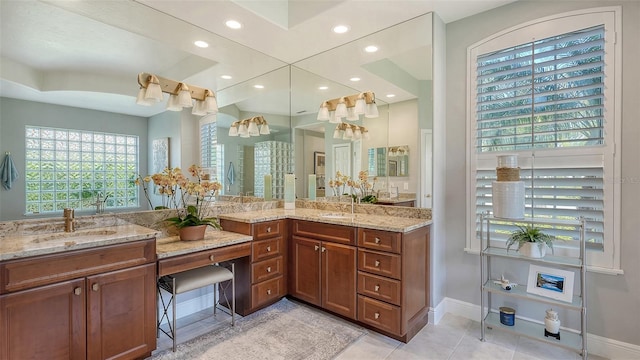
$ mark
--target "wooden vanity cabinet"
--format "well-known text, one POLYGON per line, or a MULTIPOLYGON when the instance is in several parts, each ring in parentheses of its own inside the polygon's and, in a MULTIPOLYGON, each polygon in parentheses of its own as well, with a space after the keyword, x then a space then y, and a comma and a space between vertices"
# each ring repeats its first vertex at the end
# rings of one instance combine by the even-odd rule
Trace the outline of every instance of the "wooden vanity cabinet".
POLYGON ((231 220, 221 219, 220 224, 225 231, 231 231, 252 236, 251 249, 251 254, 250 258, 234 260, 236 264, 236 313, 245 316, 278 301, 286 295, 287 288, 286 265, 287 253, 286 240, 288 232, 286 220, 272 220, 250 224, 231 220))
POLYGON ((148 357, 156 346, 156 326, 155 281, 156 275, 155 252, 155 238, 129 243, 7 261, 0 263, 0 359, 134 359, 148 357))
POLYGON ((405 233, 359 228, 358 233, 358 321, 368 325, 404 342, 408 341, 428 322, 429 292, 429 245, 430 227, 427 226, 405 233))
POLYGON ((348 226, 319 223, 299 220, 292 220, 292 237, 290 255, 291 264, 289 293, 299 299, 321 307, 335 313, 352 319, 356 319, 356 253, 355 241, 356 229, 348 226))

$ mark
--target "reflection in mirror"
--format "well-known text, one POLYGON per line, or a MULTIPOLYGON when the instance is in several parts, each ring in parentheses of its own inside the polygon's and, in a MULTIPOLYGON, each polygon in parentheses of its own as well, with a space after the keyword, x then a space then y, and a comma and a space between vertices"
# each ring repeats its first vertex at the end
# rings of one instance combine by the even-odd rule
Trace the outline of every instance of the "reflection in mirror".
POLYGON ((409 164, 409 147, 406 145, 402 146, 390 146, 387 153, 388 163, 388 177, 402 177, 409 176, 409 172, 408 168, 409 164))

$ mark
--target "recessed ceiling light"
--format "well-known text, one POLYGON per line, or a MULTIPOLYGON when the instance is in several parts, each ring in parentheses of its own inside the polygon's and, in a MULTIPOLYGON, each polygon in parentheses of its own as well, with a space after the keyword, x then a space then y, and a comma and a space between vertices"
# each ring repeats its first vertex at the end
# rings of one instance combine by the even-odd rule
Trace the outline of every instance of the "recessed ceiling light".
POLYGON ((349 81, 356 82, 362 80, 358 77, 353 77, 349 79, 351 80, 349 81))
POLYGON ((393 94, 387 94, 386 97, 391 98, 395 97, 397 95, 393 94))
POLYGON ((229 20, 225 22, 226 26, 232 29, 238 29, 242 28, 242 24, 239 22, 235 20, 229 20))
POLYGON ((198 47, 202 48, 206 48, 210 45, 207 42, 200 40, 196 41, 193 43, 198 47))
POLYGON ((228 75, 222 75, 221 77, 222 79, 226 79, 227 80, 232 79, 232 76, 228 75))
POLYGON ((327 90, 328 88, 328 86, 321 86, 317 88, 320 90, 327 90))
POLYGON ((263 89, 264 87, 263 85, 257 84, 253 86, 255 87, 253 88, 259 89, 263 89))
POLYGON ((378 47, 374 45, 370 45, 365 48, 366 53, 367 52, 372 53, 378 51, 378 47))
POLYGON ((334 27, 333 30, 334 33, 341 34, 345 33, 349 31, 349 27, 345 25, 338 25, 334 27))

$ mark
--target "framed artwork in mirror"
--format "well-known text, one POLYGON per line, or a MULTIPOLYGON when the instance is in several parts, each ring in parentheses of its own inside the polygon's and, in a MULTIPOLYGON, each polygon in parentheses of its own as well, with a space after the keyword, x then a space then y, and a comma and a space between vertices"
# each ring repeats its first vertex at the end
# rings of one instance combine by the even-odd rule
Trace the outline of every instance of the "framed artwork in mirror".
MULTIPOLYGON (((169 139, 167 136, 166 138, 154 139, 152 142, 152 174, 162 173, 164 169, 169 167, 169 139)), ((154 184, 154 193, 158 194, 156 186, 154 184)))
POLYGON ((388 163, 388 170, 389 176, 398 176, 398 164, 396 160, 389 160, 388 163))
POLYGON ((314 151, 314 174, 316 174, 317 188, 320 189, 325 189, 325 152, 314 151))

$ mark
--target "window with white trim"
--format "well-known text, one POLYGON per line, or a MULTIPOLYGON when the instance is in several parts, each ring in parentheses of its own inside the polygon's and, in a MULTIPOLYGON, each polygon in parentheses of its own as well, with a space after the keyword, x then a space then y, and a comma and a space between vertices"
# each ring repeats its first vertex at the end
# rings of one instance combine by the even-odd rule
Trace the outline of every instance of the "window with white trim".
POLYGON ((116 209, 138 207, 138 188, 134 182, 138 173, 138 136, 34 126, 25 126, 26 160, 25 182, 26 188, 26 213, 31 214, 61 212, 65 207, 80 210, 88 209, 95 210, 96 194, 101 193, 103 200, 106 196, 105 208, 116 209))
MULTIPOLYGON (((617 139, 616 124, 616 38, 615 34, 616 12, 608 10, 560 15, 516 27, 478 43, 469 49, 469 102, 468 130, 470 140, 468 189, 469 193, 468 227, 471 235, 467 244, 468 249, 479 251, 479 214, 492 210, 492 182, 496 180, 497 155, 518 154, 521 181, 525 182, 525 218, 576 220, 582 217, 586 220, 586 237, 589 263, 595 267, 616 268, 615 241, 617 236, 616 213, 619 197, 615 182, 609 181, 619 169, 619 161, 615 155, 617 139)), ((567 241, 559 242, 561 254, 574 255, 579 235, 577 230, 558 226, 546 228, 545 232, 567 241)), ((508 227, 492 226, 492 239, 503 245, 509 234, 508 227)))
MULTIPOLYGON (((224 183, 222 177, 224 173, 223 169, 224 165, 224 146, 218 143, 217 132, 217 124, 215 115, 204 116, 200 121, 200 151, 201 165, 210 176, 211 180, 215 180, 224 183)), ((219 191, 223 194, 224 187, 219 191)))

